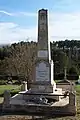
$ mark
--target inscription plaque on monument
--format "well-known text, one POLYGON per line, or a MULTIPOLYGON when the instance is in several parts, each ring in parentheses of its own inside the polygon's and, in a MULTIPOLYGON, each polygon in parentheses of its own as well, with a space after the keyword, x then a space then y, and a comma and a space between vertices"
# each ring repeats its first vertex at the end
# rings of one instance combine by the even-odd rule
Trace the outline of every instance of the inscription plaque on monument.
POLYGON ((48 51, 44 50, 40 50, 39 52, 38 50, 38 57, 45 58, 49 57, 48 56, 48 51))
POLYGON ((47 64, 43 62, 39 63, 36 67, 36 81, 49 81, 49 66, 47 66, 47 64))

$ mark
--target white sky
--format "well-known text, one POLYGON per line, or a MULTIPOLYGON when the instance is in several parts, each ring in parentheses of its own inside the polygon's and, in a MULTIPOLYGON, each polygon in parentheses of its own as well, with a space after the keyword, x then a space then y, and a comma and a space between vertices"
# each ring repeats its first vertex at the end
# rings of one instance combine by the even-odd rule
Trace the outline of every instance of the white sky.
MULTIPOLYGON (((49 19, 48 17, 49 25, 49 38, 51 41, 62 40, 69 39, 73 39, 80 40, 80 13, 78 12, 65 13, 55 12, 51 12, 53 13, 49 13, 49 19)), ((0 22, 0 44, 8 43, 12 43, 17 42, 28 39, 31 40, 37 41, 37 24, 36 22, 36 26, 33 26, 29 28, 25 27, 26 28, 22 27, 16 23, 12 22, 0 22)), ((26 13, 24 14, 30 17, 34 17, 35 16, 37 20, 36 14, 32 13, 26 13)), ((6 11, 1 11, 8 15, 12 15, 11 13, 7 13, 6 11)))

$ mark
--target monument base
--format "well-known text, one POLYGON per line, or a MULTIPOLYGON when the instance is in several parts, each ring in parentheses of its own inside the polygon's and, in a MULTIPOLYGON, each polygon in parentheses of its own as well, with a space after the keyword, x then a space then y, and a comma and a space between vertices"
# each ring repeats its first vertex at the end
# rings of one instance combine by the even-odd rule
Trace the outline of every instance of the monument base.
POLYGON ((12 97, 10 100, 8 107, 4 106, 5 107, 1 110, 4 112, 6 112, 6 111, 11 113, 12 112, 21 113, 25 114, 24 113, 28 114, 29 112, 29 114, 44 115, 57 115, 55 116, 63 115, 61 116, 66 115, 75 115, 76 113, 75 95, 75 94, 70 92, 66 97, 63 95, 61 95, 62 96, 64 96, 58 101, 54 101, 54 99, 53 100, 49 98, 56 98, 54 97, 60 96, 60 95, 59 95, 55 96, 55 94, 53 95, 49 93, 49 94, 44 93, 42 94, 38 94, 38 93, 34 95, 31 93, 29 93, 25 91, 25 93, 20 93, 12 97))
MULTIPOLYGON (((58 91, 58 89, 56 87, 56 83, 53 85, 47 84, 49 85, 45 84, 32 84, 31 89, 32 92, 37 93, 54 93, 58 91)), ((60 93, 62 93, 62 89, 60 89, 60 93)))

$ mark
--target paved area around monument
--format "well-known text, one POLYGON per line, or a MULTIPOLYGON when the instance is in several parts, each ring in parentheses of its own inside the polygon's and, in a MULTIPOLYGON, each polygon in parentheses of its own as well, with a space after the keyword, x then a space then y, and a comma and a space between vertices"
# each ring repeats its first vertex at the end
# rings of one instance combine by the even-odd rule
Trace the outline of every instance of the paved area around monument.
POLYGON ((52 106, 64 106, 68 104, 69 104, 69 96, 67 96, 67 97, 62 99, 59 101, 54 103, 52 106))
MULTIPOLYGON (((17 105, 15 104, 22 105, 28 105, 26 104, 31 105, 35 105, 35 103, 31 102, 33 103, 29 102, 26 102, 26 101, 22 99, 22 95, 19 95, 14 98, 16 99, 11 99, 10 104, 17 105)), ((63 98, 56 102, 51 105, 52 106, 64 106, 68 104, 69 104, 69 96, 65 97, 67 98, 63 98)), ((38 105, 37 103, 36 105, 38 105)))

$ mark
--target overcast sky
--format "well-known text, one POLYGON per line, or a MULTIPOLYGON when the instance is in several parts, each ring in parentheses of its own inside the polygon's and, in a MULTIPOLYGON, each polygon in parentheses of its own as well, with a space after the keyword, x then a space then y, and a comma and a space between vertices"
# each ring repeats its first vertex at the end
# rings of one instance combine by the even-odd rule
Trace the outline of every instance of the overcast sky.
POLYGON ((22 41, 22 40, 26 41, 28 38, 29 42, 30 40, 37 41, 37 14, 39 9, 43 8, 48 9, 49 19, 49 39, 52 41, 69 39, 73 39, 80 40, 80 0, 0 0, 0 44, 8 43, 12 43, 22 41))

